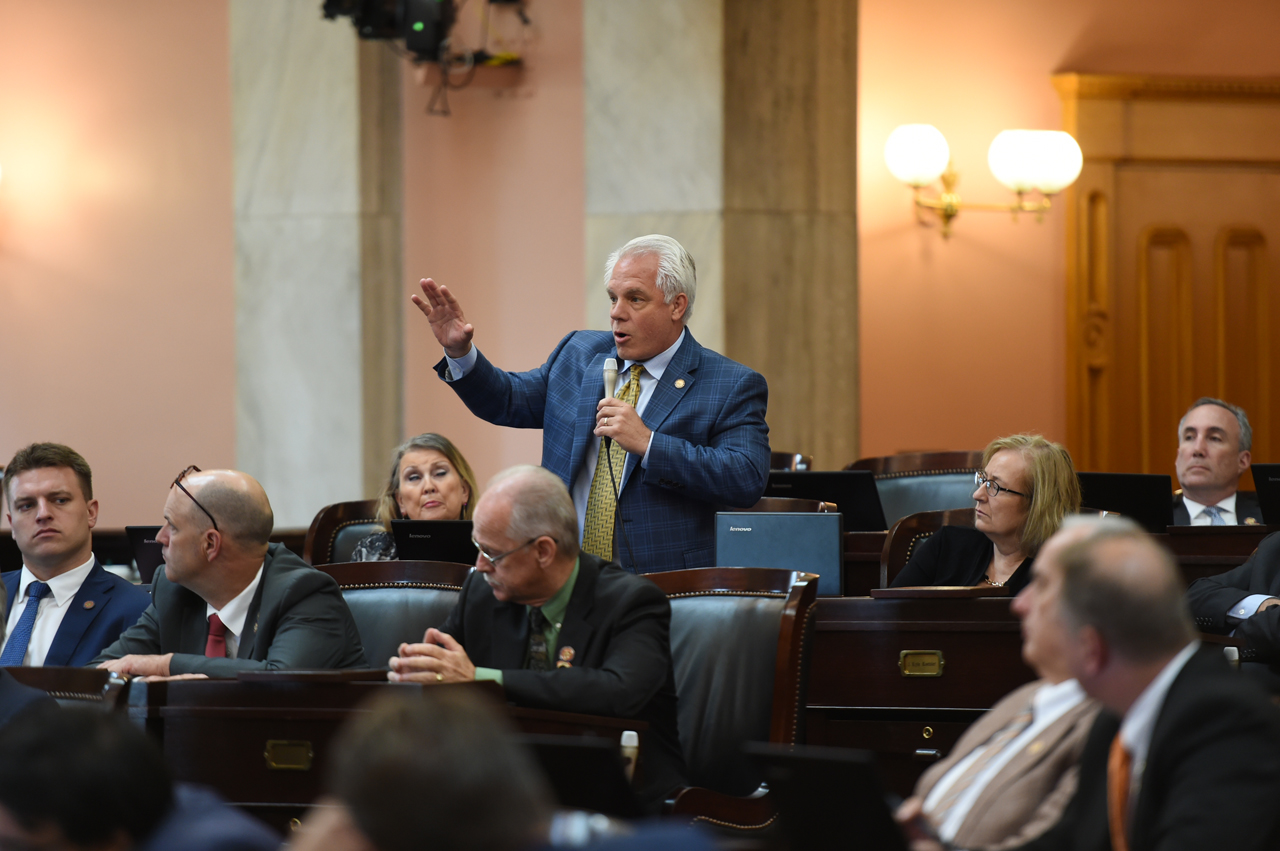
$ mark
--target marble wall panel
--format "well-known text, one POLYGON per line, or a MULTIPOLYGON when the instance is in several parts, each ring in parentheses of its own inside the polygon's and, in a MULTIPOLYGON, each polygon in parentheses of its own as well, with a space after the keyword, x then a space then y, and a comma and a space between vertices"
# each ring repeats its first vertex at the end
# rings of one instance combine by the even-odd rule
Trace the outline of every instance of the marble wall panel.
POLYGON ((370 496, 381 484, 388 453, 400 438, 401 354, 399 299, 400 239, 399 69, 382 45, 360 44, 348 20, 325 21, 312 0, 231 0, 231 33, 236 239, 237 465, 261 480, 273 502, 278 527, 305 527, 324 504, 370 496))
POLYGON ((274 217, 236 222, 237 266, 236 309, 237 369, 237 465, 263 482, 274 507, 277 527, 305 527, 323 505, 357 497, 361 492, 360 315, 359 222, 356 215, 274 217))
POLYGON ((584 0, 584 71, 586 126, 586 209, 588 214, 617 214, 720 209, 722 204, 723 86, 723 0, 584 0))

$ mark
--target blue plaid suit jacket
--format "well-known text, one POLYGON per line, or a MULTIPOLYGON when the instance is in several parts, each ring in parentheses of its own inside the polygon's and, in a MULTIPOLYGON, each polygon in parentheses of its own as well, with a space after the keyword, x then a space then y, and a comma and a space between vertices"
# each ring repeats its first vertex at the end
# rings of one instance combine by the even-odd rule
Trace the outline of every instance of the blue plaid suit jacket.
MULTIPOLYGON (((626 536, 616 534, 614 556, 629 569, 642 573, 712 565, 714 561, 714 512, 723 508, 747 508, 759 500, 766 485, 770 458, 766 421, 767 385, 762 375, 698 344, 688 332, 648 402, 642 420, 653 432, 647 467, 639 467, 640 457, 628 454, 618 506, 626 536)), ((493 366, 480 352, 475 366, 462 378, 448 383, 475 415, 496 425, 543 429, 543 466, 558 475, 570 489, 587 458, 598 402, 603 396, 603 360, 618 356, 611 333, 601 331, 578 331, 565 336, 541 367, 524 373, 507 373, 493 366)), ((447 359, 435 365, 439 375, 448 381, 447 359)))

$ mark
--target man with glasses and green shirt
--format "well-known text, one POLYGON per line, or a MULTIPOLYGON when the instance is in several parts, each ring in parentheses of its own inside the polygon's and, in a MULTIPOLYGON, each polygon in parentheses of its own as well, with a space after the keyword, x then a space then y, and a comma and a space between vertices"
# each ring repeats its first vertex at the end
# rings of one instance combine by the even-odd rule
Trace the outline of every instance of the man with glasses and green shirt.
POLYGON ((672 790, 685 784, 685 768, 677 731, 676 698, 669 640, 670 604, 657 585, 580 550, 575 507, 561 478, 541 467, 521 466, 504 471, 494 478, 476 506, 473 521, 478 556, 475 571, 467 578, 454 609, 441 629, 428 629, 421 643, 401 645, 398 657, 390 659, 390 680, 430 683, 451 683, 485 679, 500 681, 508 699, 521 706, 644 720, 650 724, 642 740, 640 799, 656 808, 672 790))
POLYGON ((158 536, 165 563, 154 579, 153 602, 140 619, 94 660, 100 667, 131 676, 205 675, 230 678, 245 670, 365 668, 366 662, 357 627, 335 581, 279 544, 269 543, 274 517, 266 493, 257 481, 242 472, 223 470, 203 472, 193 466, 182 471, 172 483, 164 509, 164 523, 158 536))

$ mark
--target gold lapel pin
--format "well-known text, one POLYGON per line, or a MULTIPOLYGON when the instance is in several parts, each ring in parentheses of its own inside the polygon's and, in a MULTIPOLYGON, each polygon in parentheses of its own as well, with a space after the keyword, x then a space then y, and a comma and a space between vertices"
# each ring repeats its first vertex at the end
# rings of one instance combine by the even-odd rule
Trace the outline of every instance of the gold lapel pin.
POLYGON ((87 610, 94 608, 95 604, 94 600, 87 600, 83 603, 83 607, 87 610))
POLYGON ((675 379, 674 385, 677 389, 681 389, 685 386, 686 382, 683 378, 675 379))

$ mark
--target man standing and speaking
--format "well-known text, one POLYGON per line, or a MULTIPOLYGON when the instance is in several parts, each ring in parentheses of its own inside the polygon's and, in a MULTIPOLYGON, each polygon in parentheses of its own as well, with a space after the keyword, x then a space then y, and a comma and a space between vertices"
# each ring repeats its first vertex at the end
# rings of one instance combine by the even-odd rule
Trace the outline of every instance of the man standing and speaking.
POLYGON ((572 496, 586 551, 641 573, 712 565, 714 558, 714 513, 721 507, 747 508, 759 500, 768 478, 767 384, 761 375, 698 344, 686 327, 694 305, 697 281, 693 259, 679 242, 665 235, 636 237, 608 258, 605 277, 612 332, 576 331, 565 337, 539 369, 514 374, 494 367, 472 344, 473 330, 452 292, 428 278, 421 282, 424 298, 413 296, 447 355, 435 368, 475 415, 496 425, 543 429, 543 466, 563 479, 572 496), (608 395, 603 377, 607 358, 617 360, 617 389, 608 395))

